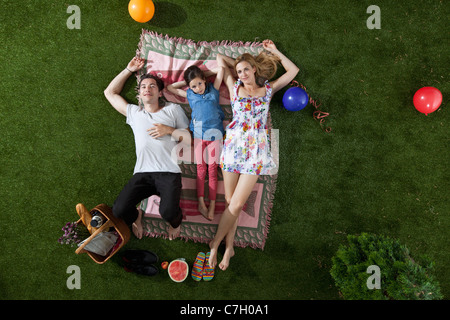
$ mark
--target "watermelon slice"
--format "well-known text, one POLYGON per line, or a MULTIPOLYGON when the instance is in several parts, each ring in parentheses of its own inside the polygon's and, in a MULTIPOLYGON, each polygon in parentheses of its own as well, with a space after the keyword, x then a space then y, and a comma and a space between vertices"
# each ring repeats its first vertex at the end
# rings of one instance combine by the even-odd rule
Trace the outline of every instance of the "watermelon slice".
POLYGON ((170 277, 173 281, 178 282, 183 282, 187 277, 189 273, 189 267, 185 260, 186 259, 180 258, 179 259, 173 260, 169 265, 167 270, 170 277))

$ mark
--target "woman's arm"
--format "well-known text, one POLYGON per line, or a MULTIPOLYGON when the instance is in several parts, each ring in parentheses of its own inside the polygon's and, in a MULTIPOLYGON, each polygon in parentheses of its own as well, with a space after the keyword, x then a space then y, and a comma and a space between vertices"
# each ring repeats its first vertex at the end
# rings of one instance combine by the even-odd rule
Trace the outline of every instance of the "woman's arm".
POLYGON ((216 57, 216 58, 218 62, 220 61, 222 62, 224 67, 232 68, 233 69, 234 67, 235 59, 232 58, 218 53, 216 57))
POLYGON ((299 73, 299 68, 283 54, 277 49, 274 43, 270 40, 264 40, 263 45, 266 50, 279 57, 283 66, 286 71, 283 75, 271 83, 271 86, 274 93, 289 84, 295 77, 299 73))
POLYGON ((224 78, 224 76, 225 68, 223 66, 219 66, 218 69, 214 83, 214 88, 218 91, 224 78))
POLYGON ((185 90, 181 89, 187 85, 185 81, 184 80, 182 81, 176 82, 172 84, 171 84, 167 87, 168 91, 176 95, 186 98, 187 96, 187 94, 185 90))
POLYGON ((232 73, 230 69, 230 66, 234 71, 234 59, 228 57, 218 53, 216 57, 219 67, 222 67, 223 73, 223 80, 228 89, 230 94, 230 98, 232 97, 234 84, 236 80, 232 73))

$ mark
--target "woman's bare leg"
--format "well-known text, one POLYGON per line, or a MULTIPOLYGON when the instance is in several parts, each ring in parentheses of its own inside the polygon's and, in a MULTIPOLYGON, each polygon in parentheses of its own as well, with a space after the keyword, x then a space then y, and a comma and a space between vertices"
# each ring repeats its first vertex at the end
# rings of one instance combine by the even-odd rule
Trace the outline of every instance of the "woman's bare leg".
MULTIPOLYGON (((223 212, 215 237, 210 243, 211 251, 209 261, 210 266, 214 268, 217 263, 217 250, 222 240, 226 237, 229 232, 231 232, 234 239, 235 228, 235 224, 237 228, 238 217, 250 194, 258 178, 258 175, 251 175, 243 174, 238 177, 236 185, 227 209, 223 212)), ((228 257, 230 255, 231 251, 228 251, 228 257)), ((225 260, 223 264, 227 264, 225 260)))
POLYGON ((234 249, 234 239, 236 232, 238 224, 238 220, 237 219, 234 225, 231 230, 227 233, 225 240, 226 245, 225 252, 223 256, 222 260, 219 265, 219 268, 224 271, 228 268, 230 261, 230 260, 234 255, 235 254, 234 249))

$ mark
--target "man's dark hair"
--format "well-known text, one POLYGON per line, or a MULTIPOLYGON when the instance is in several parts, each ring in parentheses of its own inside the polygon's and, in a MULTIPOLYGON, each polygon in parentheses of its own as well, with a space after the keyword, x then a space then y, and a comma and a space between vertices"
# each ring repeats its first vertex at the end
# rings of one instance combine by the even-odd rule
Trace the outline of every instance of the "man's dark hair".
POLYGON ((143 80, 146 79, 153 79, 155 80, 157 85, 160 92, 164 89, 164 82, 158 77, 152 74, 146 74, 140 78, 138 86, 138 91, 140 87, 143 80))

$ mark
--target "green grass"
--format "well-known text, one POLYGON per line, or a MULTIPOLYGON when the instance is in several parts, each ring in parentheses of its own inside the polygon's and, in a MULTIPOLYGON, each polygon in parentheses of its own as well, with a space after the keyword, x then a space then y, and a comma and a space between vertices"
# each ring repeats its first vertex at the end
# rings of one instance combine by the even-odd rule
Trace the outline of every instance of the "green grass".
MULTIPOLYGON (((156 1, 156 16, 147 24, 136 23, 128 16, 127 1, 2 1, 0 51, 2 81, 0 89, 1 160, 0 251, 0 299, 340 299, 329 272, 331 259, 348 234, 371 232, 399 239, 415 255, 428 254, 436 263, 436 273, 443 295, 448 298, 450 291, 448 274, 449 222, 448 121, 447 96, 449 91, 448 34, 449 7, 442 1, 376 1, 381 10, 381 30, 369 30, 366 26, 368 1, 156 1), (301 70, 296 80, 305 85, 313 98, 322 102, 322 110, 331 113, 326 122, 332 133, 324 133, 312 116, 312 105, 297 113, 289 113, 281 105, 282 91, 275 96, 271 105, 273 123, 280 133, 280 168, 270 230, 264 251, 238 248, 228 271, 218 272, 212 283, 195 283, 191 279, 181 284, 173 283, 164 273, 154 278, 146 278, 127 273, 120 268, 118 255, 103 265, 97 265, 86 255, 74 255, 74 249, 57 243, 62 225, 77 218, 75 207, 80 201, 90 208, 100 203, 111 204, 132 173, 135 160, 133 136, 123 117, 114 111, 103 96, 103 89, 134 55, 142 28, 197 41, 228 40, 261 41, 269 37, 301 70), (413 92, 424 86, 435 86, 444 94, 444 102, 439 110, 427 116, 416 111, 412 103, 413 92), (69 30, 66 26, 67 8, 72 3, 81 8, 81 30, 69 30), (68 290, 66 268, 77 264, 81 269, 81 290, 68 290)), ((191 264, 199 251, 208 249, 205 244, 149 238, 138 240, 132 238, 126 248, 150 249, 166 261, 184 256, 191 264)), ((134 97, 134 80, 130 80, 123 93, 129 101, 134 97)))

